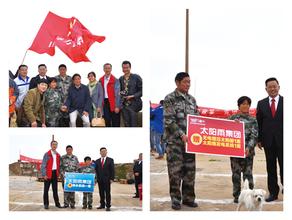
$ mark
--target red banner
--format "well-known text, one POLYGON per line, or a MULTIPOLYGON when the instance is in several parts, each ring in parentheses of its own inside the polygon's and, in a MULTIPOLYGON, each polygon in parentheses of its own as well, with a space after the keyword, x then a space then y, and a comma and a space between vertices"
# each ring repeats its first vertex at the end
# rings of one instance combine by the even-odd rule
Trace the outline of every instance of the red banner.
POLYGON ((230 156, 235 157, 245 157, 245 147, 244 126, 244 122, 237 122, 230 120, 214 118, 199 116, 191 115, 187 115, 187 130, 188 142, 186 145, 186 152, 191 153, 211 154, 218 155, 230 156))
POLYGON ((42 160, 38 159, 34 159, 20 154, 20 161, 22 161, 34 163, 42 163, 42 160))
MULTIPOLYGON (((42 160, 38 159, 34 159, 20 154, 20 159, 18 160, 25 162, 35 163, 40 164, 42 163, 42 160)), ((80 162, 79 164, 80 166, 84 166, 87 165, 83 162, 80 162)))
MULTIPOLYGON (((200 107, 200 106, 198 107, 199 115, 207 117, 220 118, 226 118, 230 117, 230 116, 238 113, 240 111, 238 110, 227 110, 214 108, 206 107, 200 107)), ((254 108, 250 108, 249 113, 250 115, 255 117, 256 115, 256 109, 254 108)), ((151 103, 150 106, 151 108, 155 108, 159 106, 159 104, 153 103, 151 103)))

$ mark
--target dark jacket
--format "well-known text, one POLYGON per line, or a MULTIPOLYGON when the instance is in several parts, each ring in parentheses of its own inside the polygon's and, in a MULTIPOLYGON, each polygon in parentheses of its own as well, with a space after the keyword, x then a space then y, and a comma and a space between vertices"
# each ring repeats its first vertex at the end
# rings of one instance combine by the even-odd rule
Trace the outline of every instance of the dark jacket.
POLYGON ((283 98, 284 97, 280 96, 275 115, 274 119, 272 116, 269 100, 269 97, 259 101, 257 107, 257 112, 256 116, 258 123, 259 130, 259 134, 258 141, 262 143, 263 147, 267 148, 271 147, 273 140, 273 138, 275 138, 276 144, 277 146, 282 147, 283 147, 283 98))
POLYGON ((83 111, 85 111, 89 113, 91 106, 91 100, 89 91, 88 87, 82 84, 81 85, 79 88, 77 88, 73 85, 69 87, 68 96, 65 103, 65 106, 67 106, 69 113, 70 113, 76 110, 82 115, 83 111))
POLYGON ((95 162, 95 166, 96 176, 97 182, 106 182, 112 180, 114 180, 115 174, 114 165, 114 161, 112 158, 108 157, 107 156, 102 169, 101 160, 101 158, 97 159, 95 162))
MULTIPOLYGON (((125 96, 134 95, 134 99, 132 99, 130 105, 127 105, 135 111, 138 112, 142 109, 142 99, 141 101, 142 93, 142 79, 139 75, 131 73, 129 78, 128 89, 128 91, 125 87, 124 79, 124 75, 119 78, 120 83, 121 99, 122 103, 123 101, 123 92, 127 91, 125 95, 125 96)), ((124 106, 124 103, 123 104, 124 106)))
MULTIPOLYGON (((37 87, 37 84, 40 79, 40 76, 38 75, 34 77, 33 77, 30 82, 29 89, 32 89, 37 87)), ((51 77, 46 76, 46 79, 49 84, 50 78, 51 77)))
POLYGON ((135 180, 138 184, 142 183, 142 162, 143 164, 142 160, 140 164, 139 165, 139 161, 136 161, 134 164, 133 170, 134 174, 137 173, 139 173, 139 176, 135 176, 135 180))

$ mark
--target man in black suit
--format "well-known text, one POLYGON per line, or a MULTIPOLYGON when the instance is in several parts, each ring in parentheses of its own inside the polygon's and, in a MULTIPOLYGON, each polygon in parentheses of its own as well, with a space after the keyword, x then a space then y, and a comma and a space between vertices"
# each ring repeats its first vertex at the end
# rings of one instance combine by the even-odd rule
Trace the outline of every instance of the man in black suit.
POLYGON ((103 148, 100 148, 100 152, 101 158, 97 159, 95 162, 95 164, 96 176, 99 188, 100 202, 100 206, 96 208, 99 209, 104 209, 106 206, 106 211, 110 211, 111 203, 111 194, 110 192, 111 188, 111 184, 114 180, 114 161, 111 157, 107 157, 107 150, 105 147, 101 147, 103 148), (106 199, 106 204, 105 202, 106 199))
POLYGON ((260 149, 264 148, 266 159, 266 165, 268 177, 268 189, 270 194, 268 198, 266 198, 266 202, 270 202, 278 199, 279 187, 277 179, 277 159, 279 164, 281 181, 283 187, 283 97, 279 95, 279 91, 280 87, 278 82, 276 78, 268 78, 265 82, 267 92, 269 96, 264 99, 259 101, 257 107, 257 115, 256 115, 258 123, 259 131, 258 145, 260 149))
POLYGON ((49 83, 50 77, 46 76, 47 70, 47 68, 45 64, 42 64, 38 65, 38 70, 39 74, 31 79, 29 87, 29 89, 32 89, 37 87, 37 82, 41 79, 45 79, 47 81, 47 85, 49 83))
POLYGON ((135 161, 133 169, 133 171, 135 179, 135 184, 136 192, 134 197, 132 198, 139 198, 139 187, 138 189, 139 184, 142 184, 142 153, 139 154, 139 159, 135 161))

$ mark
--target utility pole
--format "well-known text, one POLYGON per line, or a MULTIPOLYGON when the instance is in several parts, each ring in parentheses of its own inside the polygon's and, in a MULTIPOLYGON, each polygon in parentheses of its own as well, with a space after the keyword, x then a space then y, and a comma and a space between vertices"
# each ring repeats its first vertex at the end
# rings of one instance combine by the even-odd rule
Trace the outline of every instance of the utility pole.
POLYGON ((189 73, 189 9, 186 9, 186 37, 185 52, 185 72, 189 73))

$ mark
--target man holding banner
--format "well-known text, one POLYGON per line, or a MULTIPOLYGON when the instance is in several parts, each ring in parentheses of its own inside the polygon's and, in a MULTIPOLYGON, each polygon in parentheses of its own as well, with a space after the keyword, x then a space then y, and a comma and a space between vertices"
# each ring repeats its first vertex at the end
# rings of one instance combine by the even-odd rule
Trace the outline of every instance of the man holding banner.
POLYGON ((167 162, 169 179, 170 193, 172 204, 172 209, 177 210, 181 209, 181 200, 183 205, 196 208, 198 205, 195 201, 195 194, 194 190, 196 170, 196 166, 195 155, 193 154, 186 153, 185 149, 185 145, 188 139, 186 134, 187 120, 187 114, 198 115, 197 105, 195 98, 188 93, 190 86, 190 78, 188 73, 180 72, 175 76, 175 82, 177 87, 175 91, 167 95, 164 100, 164 126, 165 128, 164 135, 167 145, 166 154, 167 152, 167 162))
MULTIPOLYGON (((62 177, 62 182, 63 190, 64 188, 64 182, 65 172, 69 172, 71 173, 78 172, 79 168, 79 163, 78 158, 74 155, 73 154, 73 147, 70 145, 69 144, 66 148, 66 154, 61 157, 60 164, 60 169, 62 177)), ((64 204, 64 208, 68 208, 70 206, 73 210, 75 207, 75 192, 67 192, 64 190, 64 204)))

